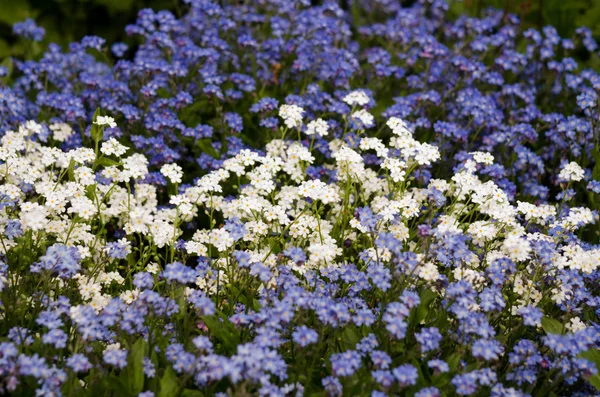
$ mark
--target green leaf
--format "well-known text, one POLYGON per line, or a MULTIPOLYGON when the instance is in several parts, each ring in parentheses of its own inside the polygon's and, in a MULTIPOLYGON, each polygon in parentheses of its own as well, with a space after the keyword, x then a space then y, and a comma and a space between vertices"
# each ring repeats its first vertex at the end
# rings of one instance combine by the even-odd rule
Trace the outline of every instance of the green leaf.
POLYGON ((579 354, 578 357, 583 358, 592 362, 594 362, 598 369, 600 369, 600 350, 596 349, 592 349, 579 354))
MULTIPOLYGON (((592 349, 578 355, 578 357, 583 358, 594 363, 596 366, 596 368, 600 370, 600 350, 596 349, 592 349)), ((591 376, 588 380, 591 385, 596 388, 596 390, 600 391, 600 375, 596 374, 596 375, 591 376)))
POLYGON ((21 0, 17 1, 8 0, 0 2, 0 22, 1 22, 9 26, 13 25, 14 23, 22 21, 30 17, 36 17, 39 12, 36 8, 30 6, 29 1, 25 0, 21 0))
POLYGON ((455 353, 452 355, 446 360, 448 364, 450 371, 452 372, 456 371, 460 362, 461 355, 459 353, 455 353))
POLYGON ((555 334, 561 334, 563 331, 563 324, 557 320, 547 316, 542 317, 542 327, 546 333, 555 334))
POLYGON ((600 180, 600 147, 596 147, 593 151, 593 155, 595 162, 595 167, 593 168, 592 175, 592 179, 595 180, 600 180))
POLYGON ((168 367, 160 381, 160 389, 156 397, 171 397, 175 396, 179 386, 179 382, 177 377, 175 373, 171 367, 168 367))
POLYGON ((220 154, 213 148, 211 139, 205 138, 204 139, 200 139, 196 141, 197 146, 205 153, 209 154, 212 157, 216 159, 220 158, 220 154))
POLYGON ((592 376, 589 379, 588 377, 588 382, 598 391, 600 391, 600 375, 597 374, 592 376))
POLYGON ((75 163, 74 159, 71 159, 68 168, 68 175, 69 181, 75 181, 74 171, 75 169, 75 163))
POLYGON ((90 132, 91 136, 94 141, 94 142, 98 142, 102 140, 103 136, 103 127, 100 126, 96 124, 94 124, 95 121, 96 122, 98 116, 100 116, 100 108, 97 108, 93 116, 92 121, 93 121, 90 132))
POLYGON ((426 318, 429 313, 431 303, 435 300, 438 295, 437 293, 429 289, 424 289, 420 295, 421 302, 416 312, 415 320, 417 324, 426 318))
POLYGON ((214 336, 221 341, 222 345, 230 352, 235 351, 239 342, 239 338, 234 327, 228 319, 224 315, 222 322, 218 316, 212 315, 214 316, 201 316, 202 321, 204 322, 214 336))
MULTIPOLYGON (((148 379, 146 383, 146 386, 148 390, 157 390, 158 388, 158 381, 159 381, 156 376, 155 377, 148 379)), ((159 363, 158 356, 155 350, 152 349, 150 354, 150 359, 155 368, 160 368, 159 363)))
POLYGON ((204 397, 204 393, 198 390, 186 389, 182 392, 181 397, 204 397))
POLYGON ((6 67, 7 69, 7 74, 6 78, 7 80, 9 79, 11 74, 12 74, 13 68, 13 63, 12 58, 8 57, 6 57, 0 64, 0 66, 6 67))
POLYGON ((112 395, 126 396, 130 396, 131 393, 127 387, 126 382, 121 378, 123 377, 118 377, 112 374, 110 374, 105 380, 105 384, 109 390, 115 391, 112 395))
POLYGON ((355 347, 357 343, 361 340, 361 336, 358 331, 357 327, 353 326, 347 326, 342 333, 342 338, 346 345, 350 348, 351 348, 355 347))
POLYGON ((135 396, 143 391, 144 383, 143 361, 146 349, 146 342, 143 338, 139 338, 134 344, 129 355, 128 376, 129 388, 135 396))
POLYGON ((122 164, 119 162, 106 157, 100 157, 96 159, 96 164, 99 165, 106 167, 112 166, 116 166, 122 164))

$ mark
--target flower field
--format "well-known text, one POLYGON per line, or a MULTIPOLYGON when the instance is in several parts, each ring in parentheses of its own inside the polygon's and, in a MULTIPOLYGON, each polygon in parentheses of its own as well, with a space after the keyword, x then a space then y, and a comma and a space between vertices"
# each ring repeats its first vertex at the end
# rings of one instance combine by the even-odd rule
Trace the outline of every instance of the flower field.
MULTIPOLYGON (((221 2, 182 0, 177 13, 141 9, 136 22, 126 27, 129 44, 88 36, 63 48, 50 43, 40 56, 13 58, 0 72, 0 394, 19 396, 201 397, 206 396, 600 396, 600 117, 600 74, 585 67, 580 58, 600 55, 591 31, 580 27, 572 38, 561 38, 552 26, 526 30, 515 15, 489 8, 479 17, 450 17, 444 0, 420 0, 405 8, 390 0, 347 2, 292 0, 221 2)), ((28 48, 40 45, 46 31, 30 19, 13 26, 13 34, 28 48)))

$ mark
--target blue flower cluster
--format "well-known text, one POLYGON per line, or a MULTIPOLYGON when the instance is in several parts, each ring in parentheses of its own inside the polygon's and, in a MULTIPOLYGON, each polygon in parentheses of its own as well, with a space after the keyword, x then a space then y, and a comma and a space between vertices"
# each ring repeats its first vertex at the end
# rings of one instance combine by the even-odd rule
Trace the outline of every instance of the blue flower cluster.
MULTIPOLYGON (((182 0, 177 16, 167 11, 141 10, 135 23, 126 27, 129 43, 111 43, 91 35, 62 49, 53 43, 36 59, 12 59, 14 68, 0 70, 6 85, 0 88, 0 394, 26 395, 203 396, 213 395, 446 396, 577 396, 600 395, 600 233, 597 228, 600 187, 600 74, 577 63, 575 54, 600 55, 590 30, 581 27, 572 38, 561 38, 554 28, 523 29, 517 17, 490 8, 481 18, 450 18, 445 0, 417 0, 407 8, 394 1, 360 1, 347 8, 334 1, 270 0, 223 5, 211 0, 182 0)), ((22 40, 44 41, 45 30, 29 20, 15 25, 12 32, 22 40)))

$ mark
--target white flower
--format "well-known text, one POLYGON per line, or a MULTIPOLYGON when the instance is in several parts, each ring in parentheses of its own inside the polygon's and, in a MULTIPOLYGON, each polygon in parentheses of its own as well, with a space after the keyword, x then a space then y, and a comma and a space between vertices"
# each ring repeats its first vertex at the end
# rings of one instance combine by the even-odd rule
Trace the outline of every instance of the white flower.
POLYGON ((84 186, 88 186, 94 184, 95 182, 95 175, 92 169, 84 166, 80 167, 75 170, 75 176, 77 180, 80 184, 84 186))
POLYGON ((494 160, 494 159, 493 155, 487 152, 483 152, 477 151, 471 153, 473 156, 473 160, 478 163, 488 165, 492 165, 494 160))
POLYGON ((439 279, 439 273, 436 265, 430 262, 428 262, 418 268, 418 276, 423 279, 427 281, 435 281, 439 279))
POLYGON ((111 137, 108 142, 103 142, 101 148, 101 152, 106 155, 114 155, 118 157, 124 154, 129 148, 125 146, 120 144, 116 139, 111 137))
POLYGON ((119 182, 125 182, 131 179, 137 179, 145 177, 148 172, 148 161, 145 156, 139 153, 135 153, 128 157, 123 160, 123 167, 124 169, 119 176, 119 182))
POLYGON ((53 132, 54 139, 60 142, 63 142, 71 136, 74 132, 72 128, 68 124, 64 123, 54 123, 49 125, 49 129, 53 132))
POLYGON ((160 272, 160 267, 156 262, 152 262, 148 264, 146 268, 146 271, 152 274, 158 274, 159 270, 160 272))
POLYGON ((370 137, 362 138, 359 144, 359 148, 364 151, 371 150, 375 150, 378 157, 383 158, 387 158, 389 150, 381 140, 377 138, 370 137))
POLYGON ((420 143, 416 151, 415 159, 419 165, 429 165, 436 161, 440 158, 440 154, 438 148, 429 144, 425 143, 420 143))
POLYGON ((25 123, 25 128, 31 132, 35 134, 39 134, 42 130, 42 126, 33 120, 30 120, 25 123))
POLYGON ((529 258, 531 249, 530 243, 526 239, 518 237, 519 236, 510 235, 504 240, 503 247, 505 252, 510 258, 515 261, 523 261, 529 258))
POLYGON ((371 114, 367 111, 363 109, 360 110, 355 112, 350 116, 354 119, 358 119, 361 122, 364 127, 365 128, 369 128, 373 126, 374 124, 374 118, 372 114, 371 114))
POLYGON ((213 229, 210 234, 210 243, 216 247, 219 252, 224 252, 235 243, 234 239, 231 237, 229 232, 222 228, 220 229, 213 229))
POLYGON ((321 200, 325 204, 333 203, 339 201, 340 197, 336 191, 333 187, 317 179, 303 182, 299 187, 298 192, 299 196, 303 198, 308 197, 314 200, 321 200))
POLYGON ((39 230, 43 229, 48 222, 47 216, 48 212, 45 207, 40 205, 37 203, 24 203, 21 207, 20 221, 24 228, 24 229, 39 230))
POLYGON ((302 114, 304 113, 304 109, 296 105, 285 105, 285 104, 280 107, 279 111, 279 115, 284 121, 285 125, 289 128, 293 128, 300 127, 302 123, 302 114))
MULTIPOLYGON (((89 163, 93 163, 96 158, 94 150, 87 148, 78 148, 68 152, 69 162, 71 158, 72 159, 79 164, 89 163)), ((68 163, 65 165, 68 166, 68 163)))
POLYGON ((102 126, 103 125, 107 125, 112 128, 116 127, 117 125, 114 120, 114 118, 107 116, 97 116, 96 121, 94 121, 94 124, 102 126))
POLYGON ((404 136, 411 136, 412 134, 406 123, 406 122, 399 118, 395 117, 391 117, 387 122, 386 124, 392 129, 392 131, 395 135, 404 136))
POLYGON ((405 171, 406 162, 397 159, 391 158, 386 158, 381 165, 382 168, 389 170, 390 176, 395 183, 402 181, 404 181, 406 172, 405 171))
POLYGON ((307 124, 307 128, 306 129, 305 134, 311 136, 317 134, 321 136, 325 136, 328 134, 328 130, 329 126, 328 126, 327 122, 320 118, 316 120, 312 121, 307 124))
POLYGON ((573 317, 565 326, 569 331, 574 333, 583 330, 587 328, 586 324, 578 317, 573 317))
POLYGON ((85 220, 91 219, 97 212, 97 208, 91 200, 84 196, 78 197, 71 200, 71 206, 68 210, 69 213, 75 213, 85 220))
POLYGON ((356 105, 363 106, 369 103, 370 101, 369 97, 367 95, 364 91, 360 90, 356 90, 356 91, 351 92, 344 97, 343 101, 349 105, 352 106, 356 105))
POLYGON ((580 181, 584 176, 584 170, 575 162, 570 162, 563 167, 560 172, 558 176, 560 180, 569 181, 580 181))
POLYGON ((182 182, 183 170, 179 165, 173 163, 171 164, 166 164, 162 166, 160 170, 161 174, 167 178, 173 183, 177 184, 182 182))

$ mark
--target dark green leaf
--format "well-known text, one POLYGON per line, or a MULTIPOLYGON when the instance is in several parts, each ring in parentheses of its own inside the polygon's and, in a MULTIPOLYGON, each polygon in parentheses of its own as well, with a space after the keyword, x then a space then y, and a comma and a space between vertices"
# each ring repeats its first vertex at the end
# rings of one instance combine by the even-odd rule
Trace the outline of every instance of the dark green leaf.
POLYGON ((156 397, 174 397, 177 391, 179 386, 179 382, 177 377, 175 373, 171 367, 167 367, 165 372, 160 381, 160 389, 156 397))
POLYGON ((103 136, 103 127, 100 126, 96 124, 94 124, 96 121, 98 116, 100 116, 100 108, 97 108, 93 116, 92 121, 93 121, 90 132, 91 136, 94 141, 94 142, 98 142, 102 140, 103 136))
POLYGON ((75 181, 74 171, 75 169, 75 163, 74 159, 71 159, 68 169, 68 175, 69 181, 75 181))
POLYGON ((597 147, 593 149, 593 154, 595 162, 595 167, 593 168, 592 175, 592 179, 596 180, 600 180, 600 147, 597 147))
POLYGON ((226 317, 222 321, 216 316, 201 316, 202 320, 206 325, 214 336, 221 341, 223 345, 228 351, 233 352, 236 348, 239 342, 239 338, 237 332, 233 326, 226 317))
POLYGON ((359 341, 361 340, 361 336, 358 330, 355 326, 347 326, 342 333, 342 338, 346 345, 350 348, 354 348, 359 341))
POLYGON ((143 361, 146 349, 146 342, 143 338, 139 338, 134 344, 129 355, 128 362, 129 360, 128 367, 129 377, 128 381, 130 389, 134 395, 137 395, 143 391, 144 383, 143 361))
POLYGON ((447 360, 448 365, 451 372, 455 372, 457 369, 460 362, 461 355, 458 353, 454 353, 454 354, 450 356, 447 360))
POLYGON ((437 293, 429 289, 425 289, 420 295, 421 302, 416 312, 415 320, 417 324, 426 318, 429 313, 431 303, 435 300, 438 295, 437 293))
POLYGON ((96 164, 101 165, 105 167, 114 166, 116 166, 120 164, 120 162, 116 161, 106 157, 100 157, 96 160, 96 164))
POLYGON ((212 143, 210 139, 201 139, 196 141, 196 143, 201 150, 205 153, 209 154, 212 157, 217 159, 220 158, 220 154, 213 148, 212 143))
POLYGON ((600 391, 600 375, 596 374, 596 375, 591 376, 588 380, 589 383, 598 391, 600 391))
POLYGON ((112 374, 110 374, 105 380, 105 384, 109 390, 113 391, 112 395, 127 396, 132 396, 132 395, 128 388, 125 380, 112 374))
POLYGON ((182 392, 181 397, 204 397, 204 393, 198 390, 186 389, 182 392))
POLYGON ((579 357, 584 358, 592 362, 600 369, 600 351, 597 349, 593 349, 587 351, 580 354, 579 353, 579 357))
POLYGON ((563 324, 561 323, 557 320, 547 316, 542 317, 542 327, 546 333, 557 334, 561 334, 563 331, 563 324))

